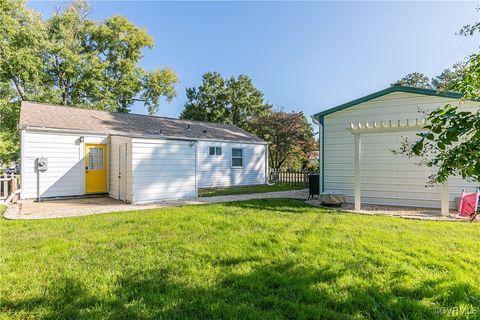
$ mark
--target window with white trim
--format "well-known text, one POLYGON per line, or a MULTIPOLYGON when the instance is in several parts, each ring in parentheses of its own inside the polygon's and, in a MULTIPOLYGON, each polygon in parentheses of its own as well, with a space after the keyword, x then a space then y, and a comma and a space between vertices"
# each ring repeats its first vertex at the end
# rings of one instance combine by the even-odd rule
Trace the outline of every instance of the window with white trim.
POLYGON ((211 156, 215 156, 215 155, 219 156, 222 155, 222 148, 220 147, 215 147, 211 146, 213 147, 209 147, 209 155, 211 156))
POLYGON ((232 148, 232 167, 243 167, 243 149, 237 148, 232 148))

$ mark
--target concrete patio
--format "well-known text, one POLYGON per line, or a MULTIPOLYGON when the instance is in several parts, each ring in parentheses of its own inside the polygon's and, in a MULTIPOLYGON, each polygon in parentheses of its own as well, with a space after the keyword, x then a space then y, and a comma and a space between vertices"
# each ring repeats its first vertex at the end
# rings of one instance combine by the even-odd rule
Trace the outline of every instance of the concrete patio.
POLYGON ((8 219, 36 219, 65 218, 79 216, 85 216, 103 213, 129 211, 188 205, 194 205, 225 202, 230 202, 257 199, 280 198, 287 198, 306 199, 308 195, 308 190, 305 189, 301 190, 296 190, 275 192, 235 195, 219 196, 177 200, 164 201, 152 204, 144 205, 133 205, 111 198, 107 196, 82 198, 47 200, 41 202, 37 202, 32 200, 24 200, 16 204, 9 206, 3 216, 8 219))

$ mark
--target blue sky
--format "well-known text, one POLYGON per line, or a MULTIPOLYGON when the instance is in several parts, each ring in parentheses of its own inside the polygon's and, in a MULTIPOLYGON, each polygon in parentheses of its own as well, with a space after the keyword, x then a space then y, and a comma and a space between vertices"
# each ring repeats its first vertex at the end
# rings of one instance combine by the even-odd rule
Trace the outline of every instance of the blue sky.
MULTIPOLYGON (((475 9, 479 2, 183 2, 137 1, 91 1, 93 9, 91 18, 101 20, 115 14, 125 15, 136 24, 145 28, 155 41, 156 47, 145 52, 142 64, 145 68, 170 67, 178 74, 181 82, 177 88, 178 96, 172 103, 162 103, 158 115, 177 117, 182 110, 185 100, 185 87, 199 86, 203 72, 218 71, 224 76, 244 74, 250 76, 269 102, 286 110, 302 111, 309 116, 320 111, 384 88, 409 72, 418 71, 432 77, 479 48, 480 34, 467 38, 455 34, 462 25, 480 20, 480 14, 475 9)), ((62 2, 49 1, 31 1, 27 4, 47 17, 62 2)), ((145 109, 141 105, 133 107, 132 113, 146 113, 145 109)))

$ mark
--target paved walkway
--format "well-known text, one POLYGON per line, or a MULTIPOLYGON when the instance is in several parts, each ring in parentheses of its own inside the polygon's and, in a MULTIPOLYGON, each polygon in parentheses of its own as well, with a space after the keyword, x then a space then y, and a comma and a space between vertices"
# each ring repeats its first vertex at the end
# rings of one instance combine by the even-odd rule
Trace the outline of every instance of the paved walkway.
POLYGON ((187 205, 194 205, 238 201, 256 199, 283 198, 307 199, 308 195, 308 189, 296 190, 276 192, 237 195, 206 197, 191 199, 164 201, 153 204, 145 205, 137 205, 127 204, 121 201, 107 197, 87 198, 82 198, 59 200, 52 200, 39 202, 29 201, 23 201, 16 205, 11 205, 4 214, 4 217, 8 219, 39 219, 62 218, 91 215, 103 213, 140 210, 178 206, 187 205))

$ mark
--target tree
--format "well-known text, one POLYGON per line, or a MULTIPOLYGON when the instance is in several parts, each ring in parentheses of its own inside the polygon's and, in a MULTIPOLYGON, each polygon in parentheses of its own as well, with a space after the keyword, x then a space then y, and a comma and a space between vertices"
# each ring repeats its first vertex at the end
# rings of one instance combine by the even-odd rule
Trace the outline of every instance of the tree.
MULTIPOLYGON (((443 183, 451 176, 459 175, 466 179, 480 182, 480 102, 476 111, 469 111, 461 110, 456 106, 449 104, 441 108, 428 113, 428 124, 424 127, 424 131, 417 135, 421 138, 414 143, 404 140, 400 151, 404 154, 421 157, 423 164, 429 167, 437 168, 437 172, 430 177, 430 183, 443 183)), ((480 52, 471 56, 458 78, 452 84, 452 88, 462 94, 464 100, 480 100, 480 52)), ((474 24, 474 29, 465 34, 473 34, 473 31, 480 29, 480 24, 474 24)))
POLYGON ((274 169, 281 169, 287 162, 294 163, 301 163, 303 159, 306 159, 311 151, 316 149, 316 142, 314 138, 313 129, 302 112, 293 112, 273 111, 265 114, 256 116, 251 119, 250 124, 253 132, 259 137, 269 142, 269 166, 274 169))
POLYGON ((440 91, 455 91, 455 85, 462 77, 465 71, 466 62, 458 62, 453 65, 452 69, 446 69, 439 75, 434 78, 430 79, 422 73, 416 72, 411 73, 396 82, 391 84, 392 86, 397 85, 409 86, 414 87, 430 89, 434 89, 440 91))
POLYGON ((460 81, 465 71, 466 65, 464 62, 459 62, 454 64, 452 69, 445 69, 442 73, 431 80, 431 84, 434 89, 441 91, 455 91, 455 84, 460 81))
POLYGON ((16 134, 16 128, 18 121, 20 100, 24 100, 35 92, 39 95, 42 95, 41 67, 42 63, 42 48, 45 35, 45 26, 39 15, 32 11, 26 9, 20 1, 9 0, 0 2, 0 162, 12 160, 18 151, 18 134, 16 134))
POLYGON ((252 81, 247 75, 242 75, 225 79, 217 72, 207 72, 202 77, 202 84, 197 88, 194 87, 186 89, 187 102, 185 104, 185 108, 179 118, 194 120, 230 124, 249 130, 249 119, 254 116, 266 114, 271 106, 263 101, 263 93, 254 86, 252 81))
POLYGON ((70 6, 59 10, 48 20, 42 20, 36 12, 25 7, 24 0, 5 0, 0 3, 0 92, 0 128, 1 132, 0 159, 13 160, 18 152, 18 137, 16 127, 20 102, 26 100, 122 112, 129 112, 131 106, 137 101, 142 101, 151 115, 159 109, 160 99, 165 98, 168 102, 176 95, 174 87, 178 80, 174 72, 167 68, 148 71, 139 66, 143 48, 153 48, 153 40, 143 29, 139 28, 122 16, 113 16, 101 22, 87 19, 89 10, 87 1, 75 0, 70 6))
POLYGON ((416 72, 412 72, 414 73, 407 74, 406 76, 392 84, 392 86, 398 85, 414 87, 431 89, 432 87, 430 83, 430 79, 422 73, 416 72))

